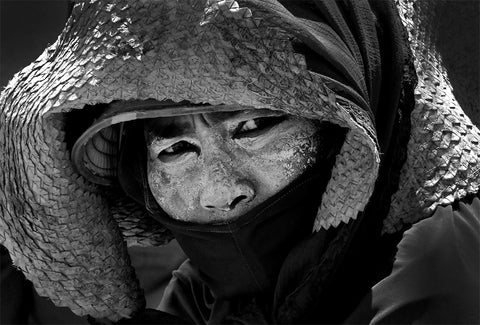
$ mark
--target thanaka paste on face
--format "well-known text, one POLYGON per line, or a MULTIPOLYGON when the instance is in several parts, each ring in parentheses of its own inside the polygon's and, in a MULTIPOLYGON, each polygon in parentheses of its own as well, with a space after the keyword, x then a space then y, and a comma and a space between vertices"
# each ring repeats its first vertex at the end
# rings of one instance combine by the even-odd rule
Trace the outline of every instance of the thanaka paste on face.
MULTIPOLYGON (((208 124, 203 121, 215 118, 217 113, 202 114, 157 119, 151 123, 147 123, 148 181, 152 194, 162 209, 173 218, 180 220, 199 223, 216 223, 237 218, 274 195, 294 180, 315 163, 319 145, 318 128, 312 120, 293 116, 289 116, 258 137, 232 138, 232 125, 227 119, 223 122, 208 124), (158 159, 158 140, 152 127, 159 128, 163 126, 184 124, 187 120, 190 124, 193 132, 185 136, 185 140, 192 142, 200 148, 199 153, 189 153, 189 157, 178 163, 166 163, 158 159)), ((255 118, 273 114, 266 112, 262 115, 257 113, 255 118)))

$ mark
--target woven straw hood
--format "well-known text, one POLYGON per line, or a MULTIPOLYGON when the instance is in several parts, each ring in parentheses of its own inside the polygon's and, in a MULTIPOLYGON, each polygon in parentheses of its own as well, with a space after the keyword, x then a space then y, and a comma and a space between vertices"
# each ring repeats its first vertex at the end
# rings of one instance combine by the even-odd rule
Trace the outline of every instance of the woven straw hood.
MULTIPOLYGON (((77 314, 116 320, 130 315, 144 306, 143 296, 126 251, 124 240, 130 245, 162 245, 172 238, 162 226, 150 219, 143 209, 120 192, 93 184, 80 175, 72 164, 66 142, 65 113, 93 104, 122 101, 145 100, 202 103, 213 105, 241 105, 247 108, 270 108, 309 118, 329 121, 349 129, 320 206, 314 229, 327 228, 355 218, 368 202, 376 180, 380 159, 372 118, 364 109, 365 102, 356 90, 349 89, 349 99, 338 96, 328 87, 334 81, 307 70, 305 58, 293 51, 290 40, 296 37, 295 26, 282 29, 282 15, 256 6, 250 1, 190 1, 131 1, 94 1, 78 3, 58 40, 35 61, 17 74, 2 93, 0 100, 0 163, 8 173, 0 174, 1 242, 10 251, 13 261, 34 284, 38 294, 51 298, 56 305, 68 307, 77 314)), ((453 96, 439 57, 424 39, 425 35, 419 28, 423 11, 415 12, 412 0, 397 2, 402 20, 408 31, 419 77, 408 157, 402 171, 399 191, 395 193, 385 230, 391 232, 428 216, 438 204, 449 203, 479 189, 479 131, 463 113, 453 96)), ((99 133, 102 139, 117 142, 114 130, 107 128, 99 133)), ((100 143, 100 151, 115 155, 114 151, 100 143)), ((308 37, 321 43, 313 32, 308 37)), ((92 161, 93 165, 103 165, 104 161, 92 161)))

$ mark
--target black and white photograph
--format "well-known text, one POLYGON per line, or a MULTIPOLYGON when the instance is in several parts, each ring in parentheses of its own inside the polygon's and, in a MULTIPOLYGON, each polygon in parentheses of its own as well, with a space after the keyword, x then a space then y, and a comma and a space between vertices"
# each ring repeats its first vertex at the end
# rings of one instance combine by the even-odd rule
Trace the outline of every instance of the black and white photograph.
POLYGON ((480 324, 480 0, 0 0, 0 324, 205 324, 480 324))

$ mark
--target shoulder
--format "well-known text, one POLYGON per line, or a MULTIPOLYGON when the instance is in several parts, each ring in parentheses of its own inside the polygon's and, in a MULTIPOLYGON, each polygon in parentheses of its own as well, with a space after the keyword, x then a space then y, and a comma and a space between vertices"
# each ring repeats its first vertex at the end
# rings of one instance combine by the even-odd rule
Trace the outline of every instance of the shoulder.
POLYGON ((452 277, 458 272, 465 272, 470 273, 474 271, 478 274, 479 266, 480 216, 480 199, 476 197, 468 201, 463 201, 443 207, 438 207, 432 216, 413 225, 404 235, 398 246, 398 251, 396 255, 393 274, 399 271, 405 272, 407 268, 413 264, 427 268, 431 272, 432 280, 440 280, 446 277, 452 277))
POLYGON ((432 216, 415 224, 405 232, 398 246, 392 271, 389 276, 377 283, 351 317, 352 322, 367 319, 372 323, 383 323, 388 322, 403 323, 424 322, 433 323, 480 323, 480 288, 479 284, 480 266, 480 199, 475 197, 444 207, 438 207, 432 216))
POLYGON ((203 324, 207 323, 211 312, 209 307, 204 298, 208 295, 208 289, 202 281, 198 272, 192 265, 188 258, 178 269, 172 272, 172 277, 166 288, 158 309, 162 311, 192 322, 196 324, 203 324))

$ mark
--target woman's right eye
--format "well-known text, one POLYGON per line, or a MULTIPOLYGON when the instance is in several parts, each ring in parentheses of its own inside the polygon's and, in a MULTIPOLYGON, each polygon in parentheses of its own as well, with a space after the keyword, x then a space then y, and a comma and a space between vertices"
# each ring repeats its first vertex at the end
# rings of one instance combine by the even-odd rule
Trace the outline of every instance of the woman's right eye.
POLYGON ((191 153, 199 153, 197 146, 185 141, 179 141, 164 149, 158 154, 158 158, 163 162, 171 162, 177 160, 181 158, 185 155, 191 153))

